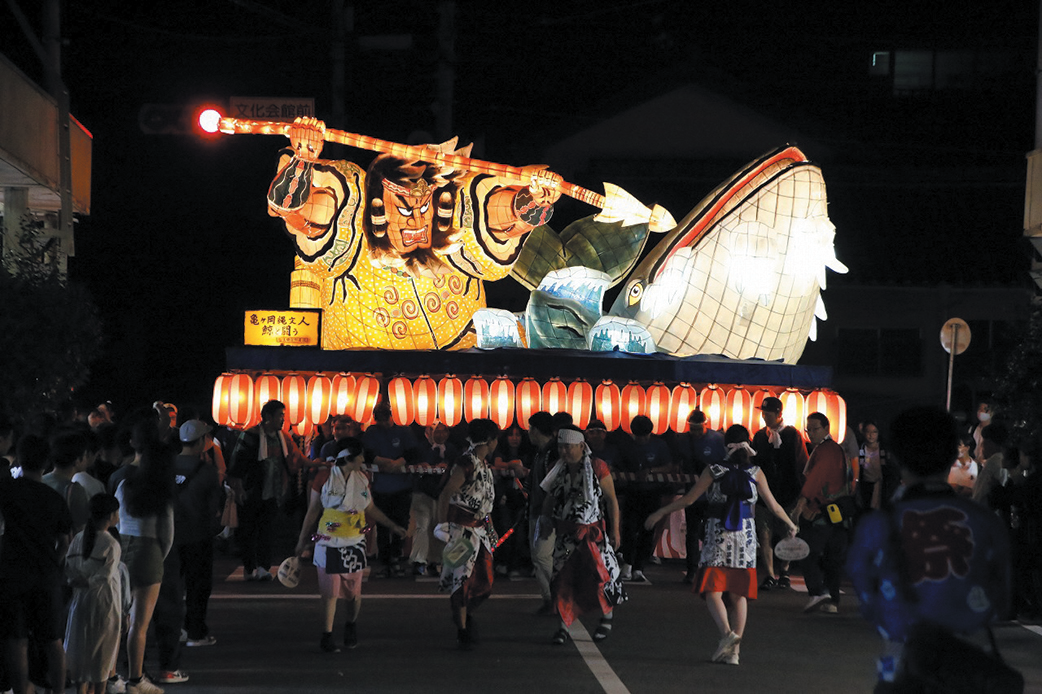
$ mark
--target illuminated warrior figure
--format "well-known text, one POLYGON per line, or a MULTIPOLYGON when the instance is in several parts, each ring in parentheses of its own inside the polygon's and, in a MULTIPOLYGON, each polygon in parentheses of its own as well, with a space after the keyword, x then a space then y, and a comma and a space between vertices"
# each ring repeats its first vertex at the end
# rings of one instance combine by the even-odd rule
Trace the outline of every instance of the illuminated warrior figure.
MULTIPOLYGON (((325 124, 315 119, 299 119, 289 131, 292 151, 284 151, 268 194, 269 214, 283 218, 297 250, 291 293, 294 307, 323 309, 322 349, 380 348, 403 349, 461 349, 474 345, 473 312, 485 306, 483 281, 501 279, 511 271, 526 234, 550 218, 562 178, 536 165, 522 169, 533 177, 527 188, 489 175, 453 170, 442 165, 408 161, 383 153, 364 171, 351 162, 320 160, 325 124)), ((470 147, 455 152, 455 139, 432 148, 468 156, 470 147)))

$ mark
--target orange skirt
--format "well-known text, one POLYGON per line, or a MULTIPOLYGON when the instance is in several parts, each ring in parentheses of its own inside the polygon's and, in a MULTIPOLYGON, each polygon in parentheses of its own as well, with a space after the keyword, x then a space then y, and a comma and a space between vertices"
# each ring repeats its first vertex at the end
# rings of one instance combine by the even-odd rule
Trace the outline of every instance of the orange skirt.
POLYGON ((701 577, 691 591, 703 595, 710 592, 720 592, 731 593, 743 596, 749 599, 757 599, 757 574, 755 568, 743 569, 710 566, 701 568, 701 577))

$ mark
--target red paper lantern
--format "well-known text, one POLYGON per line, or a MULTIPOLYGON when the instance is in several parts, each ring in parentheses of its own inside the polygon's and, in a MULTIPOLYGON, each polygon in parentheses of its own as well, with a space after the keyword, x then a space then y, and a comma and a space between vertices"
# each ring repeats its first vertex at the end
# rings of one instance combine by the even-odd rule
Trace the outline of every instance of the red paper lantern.
POLYGON ((626 433, 632 434, 632 422, 635 417, 645 413, 646 405, 646 393, 643 387, 637 382, 632 381, 622 389, 621 396, 621 426, 626 433))
POLYGON ((471 376, 464 385, 463 411, 466 421, 488 417, 489 395, 489 387, 487 382, 477 376, 471 376))
POLYGON ((513 423, 515 390, 513 382, 504 375, 494 380, 489 389, 489 417, 499 426, 501 430, 505 430, 513 423))
POLYGON ((347 373, 340 373, 332 379, 331 394, 331 414, 338 416, 341 415, 351 415, 354 409, 355 395, 357 384, 355 377, 347 373))
POLYGON ((369 373, 358 379, 353 410, 350 414, 359 423, 366 426, 372 422, 372 413, 379 396, 380 384, 378 380, 369 373))
POLYGON ((760 410, 763 400, 768 397, 776 397, 773 390, 765 389, 760 389, 752 394, 752 402, 753 416, 751 420, 750 432, 754 433, 762 429, 764 425, 760 410))
POLYGON ((706 429, 717 430, 721 428, 723 421, 723 412, 725 404, 725 397, 722 391, 714 384, 710 384, 700 393, 699 402, 699 409, 706 415, 706 429))
POLYGON ((291 431, 298 436, 305 439, 312 435, 315 429, 315 424, 311 422, 308 418, 306 418, 291 427, 291 431))
POLYGON ((330 408, 332 385, 331 379, 320 373, 310 378, 307 385, 307 407, 306 412, 308 421, 316 425, 322 424, 328 419, 330 408))
POLYGON ((281 381, 277 375, 270 373, 265 373, 255 379, 254 386, 254 411, 251 420, 251 426, 259 423, 261 410, 266 403, 272 400, 281 400, 281 381))
POLYGON ((680 383, 672 389, 668 419, 670 427, 675 433, 685 433, 689 427, 687 422, 690 412, 698 408, 698 392, 690 383, 680 383))
POLYGON ((230 422, 228 418, 228 410, 230 394, 230 381, 233 374, 227 373, 223 373, 215 380, 212 399, 212 413, 213 419, 219 426, 228 426, 230 422))
POLYGON ((660 382, 655 382, 646 390, 646 399, 645 414, 653 422, 653 433, 657 435, 663 434, 669 428, 670 392, 667 386, 660 382))
POLYGON ((463 417, 463 383, 453 375, 447 375, 438 383, 438 409, 440 419, 449 427, 455 426, 461 422, 463 417))
POLYGON ((815 390, 807 396, 805 404, 805 412, 809 415, 816 412, 822 413, 830 420, 830 435, 836 442, 841 443, 845 438, 847 426, 845 401, 834 391, 826 390, 815 390))
POLYGON ((427 375, 421 375, 413 384, 413 396, 414 418, 416 423, 425 427, 430 426, 437 418, 438 389, 435 381, 427 375))
POLYGON ((798 390, 791 389, 787 389, 778 396, 782 403, 782 416, 785 423, 792 425, 798 430, 803 432, 806 425, 806 417, 805 400, 803 396, 798 390))
POLYGON ((594 398, 598 417, 605 425, 606 431, 613 431, 619 427, 622 415, 621 394, 618 386, 610 380, 605 380, 596 388, 594 398))
POLYGON ((515 393, 516 413, 517 423, 522 429, 527 431, 529 427, 528 420, 535 412, 541 411, 542 405, 542 391, 538 383, 532 378, 526 377, 516 386, 515 393))
POLYGON ((244 427, 248 425, 253 415, 253 379, 246 373, 237 373, 231 376, 229 383, 228 420, 231 426, 244 427))
POLYGON ((566 411, 567 395, 567 388, 559 378, 553 377, 544 384, 542 391, 543 408, 551 414, 566 411))
POLYGON ((751 433, 752 427, 751 423, 754 413, 752 406, 753 399, 751 394, 741 386, 737 386, 728 391, 725 401, 723 424, 725 430, 731 426, 737 424, 744 426, 751 433))
POLYGON ((285 430, 292 426, 306 418, 306 398, 307 384, 303 377, 295 373, 290 373, 282 379, 282 401, 285 406, 285 430))
POLYGON ((567 391, 567 412, 572 416, 574 424, 583 430, 587 427, 592 416, 594 396, 593 388, 586 380, 578 379, 569 384, 567 391))
POLYGON ((403 376, 397 376, 388 383, 388 398, 394 423, 400 426, 409 426, 414 418, 414 395, 411 381, 403 376))

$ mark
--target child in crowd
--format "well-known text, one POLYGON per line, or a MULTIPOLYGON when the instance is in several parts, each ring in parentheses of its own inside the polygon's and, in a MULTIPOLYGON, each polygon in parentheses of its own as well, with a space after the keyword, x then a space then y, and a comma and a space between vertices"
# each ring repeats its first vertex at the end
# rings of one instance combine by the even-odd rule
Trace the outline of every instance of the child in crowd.
POLYGON ((68 678, 76 683, 79 694, 105 694, 107 681, 116 663, 122 629, 122 590, 120 572, 121 547, 111 531, 119 521, 119 504, 115 496, 101 492, 90 499, 90 519, 85 529, 76 535, 66 555, 66 575, 74 590, 64 642, 66 653, 68 678))

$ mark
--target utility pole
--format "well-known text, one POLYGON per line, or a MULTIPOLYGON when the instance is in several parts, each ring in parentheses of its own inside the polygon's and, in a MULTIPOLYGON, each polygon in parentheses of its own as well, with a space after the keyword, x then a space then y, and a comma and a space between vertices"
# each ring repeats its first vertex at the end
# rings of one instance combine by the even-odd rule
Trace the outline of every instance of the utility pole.
POLYGON ((1038 304, 1042 299, 1042 0, 1040 0, 1036 70, 1036 101, 1034 150, 1026 155, 1028 161, 1025 192, 1024 234, 1031 242, 1033 247, 1032 262, 1030 273, 1036 285, 1034 301, 1038 304))

